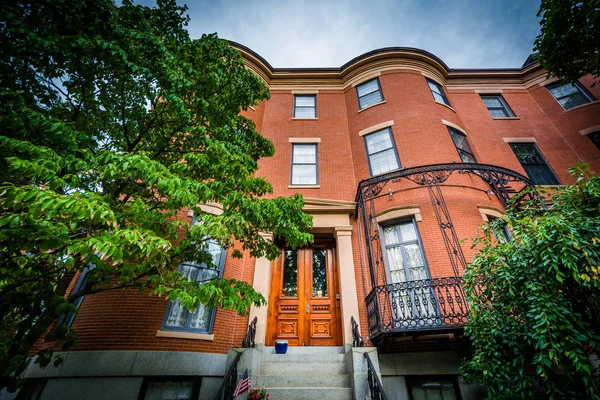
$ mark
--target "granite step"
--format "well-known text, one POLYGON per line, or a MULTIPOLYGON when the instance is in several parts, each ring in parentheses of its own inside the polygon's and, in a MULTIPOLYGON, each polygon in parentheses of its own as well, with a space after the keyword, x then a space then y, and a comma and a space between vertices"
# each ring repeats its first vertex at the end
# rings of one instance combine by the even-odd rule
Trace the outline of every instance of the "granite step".
POLYGON ((308 387, 319 388, 324 387, 347 388, 351 388, 349 377, 347 374, 323 375, 262 375, 258 377, 258 387, 283 387, 287 388, 308 387))
POLYGON ((346 366, 345 363, 335 362, 304 363, 300 362, 263 362, 261 366, 261 375, 330 375, 347 374, 346 366))
POLYGON ((344 359, 344 354, 330 353, 326 353, 322 354, 263 354, 263 363, 280 363, 284 362, 291 363, 319 363, 323 362, 332 363, 338 362, 341 363, 345 362, 344 359))
MULTIPOLYGON (((319 355, 328 354, 345 354, 345 348, 342 346, 289 346, 286 355, 305 354, 315 354, 319 355)), ((270 354, 276 354, 274 346, 265 346, 263 351, 263 355, 270 354)))
POLYGON ((270 400, 316 400, 314 399, 323 400, 349 400, 353 399, 352 388, 321 387, 317 388, 309 387, 283 388, 279 387, 274 387, 270 388, 266 388, 270 396, 270 400))

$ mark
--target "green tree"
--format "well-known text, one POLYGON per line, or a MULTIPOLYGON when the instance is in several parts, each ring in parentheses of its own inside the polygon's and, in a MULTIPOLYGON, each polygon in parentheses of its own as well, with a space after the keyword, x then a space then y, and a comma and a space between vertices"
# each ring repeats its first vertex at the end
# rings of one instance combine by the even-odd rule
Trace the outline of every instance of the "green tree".
MULTIPOLYGON (((191 310, 202 304, 246 312, 250 305, 264 305, 264 297, 245 282, 215 278, 202 285, 189 281, 176 271, 182 260, 212 263, 206 241, 208 237, 229 248, 241 242, 233 256, 241 257, 241 249, 254 256, 276 257, 280 252, 274 241, 263 238, 260 232, 272 232, 276 239, 295 247, 313 240, 306 232, 312 224, 310 217, 302 212, 303 200, 299 195, 290 198, 272 197, 272 185, 256 174, 259 158, 274 155, 274 144, 256 132, 254 123, 239 113, 269 96, 268 87, 247 68, 238 52, 212 34, 191 41, 185 28, 189 18, 175 0, 160 0, 154 9, 125 2, 119 6, 108 0, 82 1, 75 0, 29 1, 6 0, 0 4, 0 246, 0 387, 16 388, 33 344, 42 335, 70 346, 75 333, 64 327, 49 329, 59 316, 76 310, 71 303, 83 296, 114 289, 133 288, 173 300, 178 299, 191 310), (67 285, 76 272, 93 265, 83 288, 65 298, 67 285), (198 205, 213 202, 223 206, 223 215, 204 214, 198 205), (182 210, 194 211, 199 223, 193 226, 175 217, 182 210)), ((44 366, 52 360, 52 350, 41 351, 38 360, 44 366)))
POLYGON ((600 77, 600 0, 542 0, 539 12, 541 31, 535 41, 534 49, 539 53, 538 59, 543 67, 553 76, 572 82, 583 76, 590 74, 596 77, 600 77))
POLYGON ((530 399, 535 397, 557 399, 588 399, 600 397, 600 384, 594 375, 587 357, 600 351, 600 224, 600 177, 589 173, 585 165, 571 170, 577 179, 575 184, 559 189, 548 212, 532 206, 518 213, 511 212, 484 228, 484 235, 474 243, 483 246, 465 273, 465 292, 470 303, 471 314, 466 331, 472 341, 473 357, 463 363, 462 369, 469 381, 487 384, 489 399, 530 399), (494 240, 493 230, 506 222, 512 231, 512 241, 498 243, 494 240))

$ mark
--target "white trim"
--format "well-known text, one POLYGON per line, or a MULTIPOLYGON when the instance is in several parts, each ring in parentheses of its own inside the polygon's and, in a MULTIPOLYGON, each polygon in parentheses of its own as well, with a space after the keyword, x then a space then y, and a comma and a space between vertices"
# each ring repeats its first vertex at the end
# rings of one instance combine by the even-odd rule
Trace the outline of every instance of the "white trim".
POLYGON ((507 143, 537 143, 537 142, 536 138, 532 137, 502 137, 503 141, 507 143))
POLYGON ((292 120, 318 120, 318 117, 302 118, 292 117, 292 120))
POLYGON ((289 140, 290 143, 319 143, 321 142, 321 138, 302 138, 290 137, 289 140))
POLYGON ((488 222, 489 220, 488 216, 495 217, 497 217, 495 218, 501 217, 505 214, 495 207, 483 205, 477 206, 477 207, 484 221, 488 222))
POLYGON ((362 84, 363 83, 378 77, 381 76, 381 71, 376 71, 378 72, 370 73, 356 78, 355 77, 356 81, 350 85, 353 87, 355 87, 362 84))
POLYGON ((169 338, 190 339, 194 340, 198 340, 213 341, 214 339, 214 334, 205 334, 188 332, 170 331, 166 331, 158 330, 155 337, 169 338))
POLYGON ((503 93, 503 89, 474 89, 475 93, 482 94, 501 94, 503 93))
POLYGON ((461 132, 466 136, 468 136, 466 131, 461 127, 453 123, 446 120, 442 119, 442 123, 447 126, 451 127, 461 132))
POLYGON ((595 132, 600 131, 600 125, 596 125, 579 131, 580 135, 585 136, 595 132))
POLYGON ((320 185, 288 185, 288 188, 293 189, 319 189, 320 187, 320 185))
POLYGON ((307 94, 305 95, 315 94, 315 95, 319 93, 319 90, 313 89, 296 89, 291 91, 292 94, 307 94))
POLYGON ((380 213, 376 216, 378 223, 386 222, 392 220, 402 218, 408 216, 414 216, 416 221, 422 221, 422 217, 420 211, 419 205, 409 205, 407 206, 395 207, 384 211, 380 213))
POLYGON ((443 106, 446 107, 452 111, 456 113, 456 110, 452 107, 444 103, 440 102, 436 100, 435 103, 443 106))
POLYGON ((539 83, 538 85, 541 87, 545 87, 549 85, 553 84, 560 81, 560 79, 556 78, 549 78, 544 81, 539 83))
POLYGON ((358 136, 362 136, 390 127, 394 125, 394 121, 393 120, 389 120, 369 127, 359 131, 358 136))

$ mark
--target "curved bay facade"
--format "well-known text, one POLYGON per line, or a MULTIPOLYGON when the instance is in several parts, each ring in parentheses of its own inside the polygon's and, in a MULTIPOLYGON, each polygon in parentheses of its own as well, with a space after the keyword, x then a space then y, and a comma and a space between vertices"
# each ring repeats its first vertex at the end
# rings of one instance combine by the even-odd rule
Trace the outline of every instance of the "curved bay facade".
MULTIPOLYGON (((283 251, 278 260, 229 257, 232 250, 213 248, 220 269, 209 274, 248 281, 268 299, 268 306, 250 309, 250 316, 240 316, 231 311, 202 309, 190 314, 165 300, 133 291, 109 292, 85 297, 72 324, 78 335, 79 346, 66 354, 62 367, 27 371, 31 383, 43 386, 41 398, 78 398, 83 391, 91 398, 142 398, 160 386, 157 382, 175 382, 201 398, 214 398, 235 356, 231 349, 240 347, 254 319, 256 355, 240 361, 250 367, 253 385, 278 387, 264 376, 276 375, 268 371, 269 349, 279 339, 287 339, 290 345, 317 349, 304 355, 306 360, 336 357, 345 360, 338 374, 310 385, 341 389, 331 398, 363 398, 367 387, 363 359, 354 357, 353 318, 381 375, 388 398, 406 399, 435 382, 444 398, 477 399, 482 389, 461 384, 457 367, 467 343, 463 330, 468 314, 460 286, 465 267, 476 252, 463 239, 475 237, 484 222, 502 215, 511 197, 525 189, 573 183, 567 169, 579 162, 589 163, 594 171, 600 170, 600 88, 588 76, 571 85, 548 77, 536 61, 517 69, 472 70, 448 68, 442 60, 425 51, 407 48, 386 48, 363 54, 339 68, 291 69, 272 68, 262 57, 240 44, 231 43, 243 56, 248 66, 268 84, 273 97, 242 113, 255 122, 259 132, 274 143, 276 156, 261 160, 258 174, 267 178, 278 197, 301 193, 306 201, 305 211, 313 216, 315 242, 310 248, 283 251)), ((220 213, 219 205, 204 205, 205 212, 220 213)), ((302 375, 302 366, 292 366, 289 375, 302 375)), ((183 209, 178 217, 192 221, 193 216, 183 209)), ((274 398, 290 398, 273 389, 274 398)))

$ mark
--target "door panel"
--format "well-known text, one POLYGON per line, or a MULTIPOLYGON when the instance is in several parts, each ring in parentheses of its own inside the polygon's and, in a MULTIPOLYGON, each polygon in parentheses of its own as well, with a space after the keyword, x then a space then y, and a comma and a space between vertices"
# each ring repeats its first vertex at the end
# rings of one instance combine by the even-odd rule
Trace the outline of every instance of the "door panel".
POLYGON ((334 261, 334 252, 333 248, 313 248, 283 251, 282 256, 273 263, 273 270, 269 303, 269 317, 267 329, 267 345, 274 345, 276 339, 286 339, 291 346, 309 345, 314 346, 324 346, 341 345, 341 325, 337 319, 340 315, 337 282, 337 273, 334 261))

